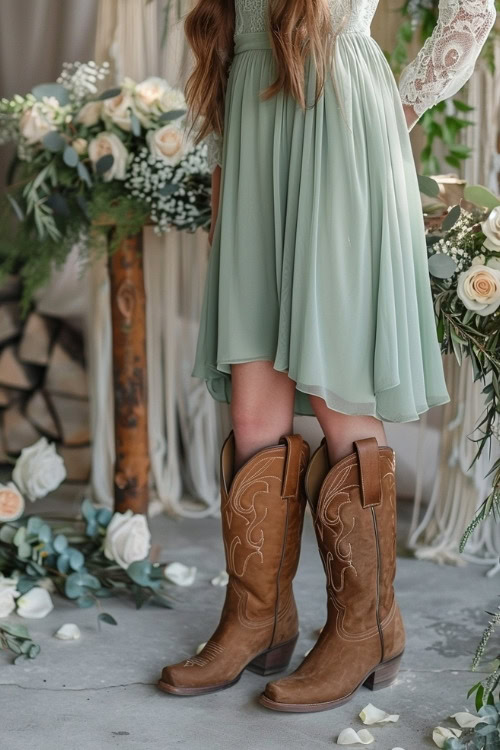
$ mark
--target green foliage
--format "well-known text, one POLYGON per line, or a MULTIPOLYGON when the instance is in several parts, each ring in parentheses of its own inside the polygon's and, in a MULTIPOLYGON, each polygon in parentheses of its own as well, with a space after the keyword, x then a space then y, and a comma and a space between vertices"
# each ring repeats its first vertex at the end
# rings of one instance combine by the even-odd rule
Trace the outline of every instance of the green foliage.
POLYGON ((446 740, 443 746, 444 750, 500 750, 500 703, 496 703, 479 707, 478 714, 484 720, 471 729, 465 729, 460 737, 446 740))
POLYGON ((27 629, 24 625, 9 624, 0 620, 0 650, 10 651, 15 657, 14 662, 18 663, 27 659, 34 659, 40 653, 40 646, 34 643, 31 638, 27 629))
MULTIPOLYGON (((81 505, 82 520, 55 519, 33 515, 8 523, 0 523, 0 573, 9 579, 16 570, 17 579, 16 588, 22 595, 45 579, 52 581, 58 593, 82 608, 100 605, 99 599, 130 594, 138 609, 147 602, 171 609, 172 601, 167 594, 168 585, 164 575, 164 565, 153 564, 147 560, 134 562, 125 570, 104 555, 104 542, 107 528, 112 518, 111 510, 96 507, 86 498, 81 505)), ((19 656, 34 658, 39 650, 30 640, 25 629, 9 631, 6 625, 3 632, 0 622, 0 648, 8 649, 19 656)), ((97 621, 116 626, 116 622, 110 614, 100 612, 97 621)))

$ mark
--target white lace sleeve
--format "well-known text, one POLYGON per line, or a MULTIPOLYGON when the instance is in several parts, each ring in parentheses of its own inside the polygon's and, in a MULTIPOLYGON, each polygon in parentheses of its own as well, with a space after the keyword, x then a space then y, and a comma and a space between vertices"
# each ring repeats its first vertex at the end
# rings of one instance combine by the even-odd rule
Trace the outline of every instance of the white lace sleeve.
POLYGON ((440 0, 438 22, 432 34, 426 41, 415 59, 402 70, 398 86, 402 102, 412 106, 419 117, 430 107, 458 92, 471 76, 478 56, 496 20, 495 0, 440 0))
POLYGON ((208 166, 210 171, 213 172, 217 165, 222 165, 222 136, 212 131, 205 139, 208 149, 207 156, 208 166))

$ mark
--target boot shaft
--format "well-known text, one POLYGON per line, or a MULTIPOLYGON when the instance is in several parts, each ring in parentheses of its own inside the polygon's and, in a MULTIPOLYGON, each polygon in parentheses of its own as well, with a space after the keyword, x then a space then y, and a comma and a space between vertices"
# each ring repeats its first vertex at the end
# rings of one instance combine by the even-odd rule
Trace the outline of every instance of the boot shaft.
POLYGON ((395 454, 390 447, 379 447, 374 439, 356 442, 355 451, 337 463, 330 469, 325 441, 311 459, 306 478, 307 493, 312 507, 317 540, 327 579, 329 607, 335 611, 338 629, 345 638, 361 640, 376 634, 394 615, 395 602, 393 585, 396 563, 396 529, 395 454))
MULTIPOLYGON (((233 475, 234 453, 234 436, 231 432, 224 445, 221 454, 221 505, 222 527, 227 569, 230 578, 229 587, 236 594, 238 613, 242 624, 252 627, 268 623, 278 615, 286 618, 287 610, 295 610, 291 585, 298 565, 305 504, 304 477, 309 457, 309 446, 299 435, 283 437, 280 444, 265 448, 250 459, 233 475)), ((232 608, 232 596, 226 604, 232 608)))

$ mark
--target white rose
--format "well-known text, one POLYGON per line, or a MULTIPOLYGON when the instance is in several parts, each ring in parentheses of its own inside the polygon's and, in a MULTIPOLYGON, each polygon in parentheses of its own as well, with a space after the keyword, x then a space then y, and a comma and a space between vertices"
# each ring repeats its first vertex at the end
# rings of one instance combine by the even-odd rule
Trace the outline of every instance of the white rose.
POLYGON ((482 224, 482 230, 486 237, 484 244, 486 248, 492 251, 500 251, 500 207, 495 207, 490 213, 487 219, 482 224))
POLYGON ((475 257, 474 257, 472 261, 471 260, 471 265, 485 265, 485 263, 486 259, 484 254, 481 254, 475 257))
POLYGON ((124 144, 116 134, 108 132, 100 132, 90 143, 88 149, 89 157, 95 168, 95 164, 104 156, 109 154, 113 156, 114 160, 112 165, 108 171, 102 176, 105 181, 111 181, 112 179, 125 180, 128 157, 128 152, 124 144))
POLYGON ((54 443, 49 444, 46 438, 42 438, 33 445, 22 450, 21 454, 15 465, 12 477, 20 491, 32 501, 42 497, 58 487, 67 475, 63 459, 57 454, 54 443))
POLYGON ((88 127, 96 125, 101 117, 102 109, 102 101, 91 101, 84 105, 76 117, 76 122, 88 127))
POLYGON ((20 597, 17 601, 17 614, 25 618, 34 619, 41 619, 48 615, 54 607, 52 600, 48 591, 42 587, 35 586, 20 597))
POLYGON ((34 144, 40 142, 44 136, 54 129, 54 127, 42 102, 35 102, 32 107, 26 110, 21 117, 19 126, 21 134, 29 144, 34 144))
POLYGON ((147 113, 153 108, 159 107, 160 102, 164 94, 168 91, 170 91, 170 87, 166 81, 158 77, 149 77, 142 82, 136 85, 134 93, 138 108, 147 113))
POLYGON ((0 574, 0 618, 8 616, 15 608, 15 599, 20 596, 17 590, 17 580, 13 578, 7 578, 0 574))
POLYGON ((500 263, 498 268, 496 268, 497 263, 492 263, 489 267, 486 265, 474 265, 459 275, 457 285, 457 294, 467 308, 474 311, 478 314, 484 316, 491 314, 500 306, 500 263))
POLYGON ((170 88, 164 92, 159 103, 160 109, 164 112, 175 110, 185 110, 187 106, 185 98, 182 92, 177 89, 170 88))
POLYGON ((148 131, 146 138, 150 151, 155 157, 163 159, 169 165, 174 166, 180 162, 188 149, 186 140, 185 131, 181 128, 173 124, 168 124, 156 130, 152 130, 148 131))
POLYGON ((6 617, 14 611, 16 604, 15 602, 16 596, 19 596, 19 592, 16 591, 9 588, 0 588, 0 618, 6 617))
POLYGON ((107 559, 113 560, 121 567, 125 569, 133 562, 146 559, 149 553, 151 536, 146 517, 139 514, 133 514, 132 510, 128 510, 124 513, 115 513, 112 518, 107 528, 104 544, 104 553, 107 559))
POLYGON ((134 100, 130 94, 123 92, 114 97, 106 99, 103 103, 102 116, 105 121, 113 123, 125 131, 131 131, 131 115, 130 110, 135 111, 134 100))
POLYGON ((23 513, 25 505, 24 498, 16 486, 13 482, 10 482, 6 485, 0 484, 0 522, 6 522, 15 520, 20 517, 23 513))
POLYGON ((85 138, 79 137, 74 140, 71 145, 79 155, 83 155, 87 152, 88 142, 85 138))

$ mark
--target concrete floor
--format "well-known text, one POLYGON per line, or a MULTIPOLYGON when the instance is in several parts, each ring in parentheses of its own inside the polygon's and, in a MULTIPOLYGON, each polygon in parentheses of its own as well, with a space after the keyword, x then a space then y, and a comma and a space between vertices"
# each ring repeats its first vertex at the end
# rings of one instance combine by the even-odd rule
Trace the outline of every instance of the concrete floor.
MULTIPOLYGON (((487 618, 484 610, 496 608, 498 581, 485 578, 482 569, 443 567, 402 556, 398 557, 397 592, 407 629, 408 643, 397 684, 375 694, 363 687, 350 703, 334 711, 315 714, 289 715, 270 712, 257 704, 256 698, 267 680, 247 671, 233 689, 199 698, 177 698, 160 693, 154 686, 162 665, 190 656, 199 643, 207 640, 217 622, 225 590, 211 586, 210 579, 224 566, 218 519, 174 521, 163 517, 153 519, 153 537, 165 549, 161 560, 176 560, 199 567, 196 583, 190 588, 175 588, 176 609, 169 610, 147 607, 137 613, 131 602, 113 600, 104 604, 119 622, 118 627, 103 626, 100 633, 96 628, 96 609, 80 610, 60 599, 55 610, 44 620, 25 621, 42 650, 36 660, 13 666, 6 654, 0 653, 0 747, 4 750, 27 750, 31 747, 55 750, 130 750, 183 747, 192 750, 298 750, 334 747, 339 733, 345 727, 363 728, 357 713, 369 702, 400 717, 399 723, 371 728, 377 750, 423 750, 434 746, 430 734, 434 725, 455 725, 446 718, 458 710, 475 710, 466 697, 467 690, 480 676, 469 672, 470 660, 487 618), (78 623, 83 635, 78 642, 62 642, 51 637, 55 630, 65 622, 78 623)), ((296 666, 314 641, 315 632, 322 626, 325 609, 324 580, 308 517, 296 590, 301 620, 301 636, 292 666, 296 666)), ((400 502, 399 532, 403 541, 409 507, 400 502)))

